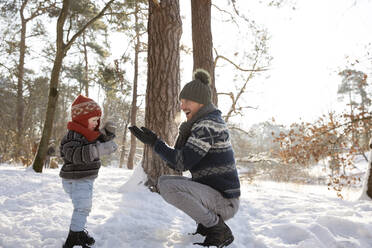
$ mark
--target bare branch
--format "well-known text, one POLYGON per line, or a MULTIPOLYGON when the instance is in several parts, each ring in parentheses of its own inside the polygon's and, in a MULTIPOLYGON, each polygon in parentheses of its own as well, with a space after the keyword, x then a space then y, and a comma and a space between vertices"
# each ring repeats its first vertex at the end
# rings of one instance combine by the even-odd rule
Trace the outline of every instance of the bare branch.
MULTIPOLYGON (((49 8, 55 7, 57 3, 56 2, 52 2, 51 5, 47 6, 42 5, 45 3, 42 1, 40 1, 38 6, 36 10, 32 13, 30 17, 24 19, 25 21, 26 22, 27 22, 33 19, 46 13, 49 8)), ((25 1, 26 4, 29 1, 25 1)))
POLYGON ((112 12, 108 13, 104 13, 103 16, 108 16, 119 15, 123 15, 128 16, 133 15, 137 12, 130 12, 126 13, 118 12, 112 12))
POLYGON ((4 67, 10 74, 14 73, 14 68, 9 67, 6 65, 0 62, 0 67, 4 67))
POLYGON ((240 110, 247 109, 254 109, 256 110, 260 107, 256 106, 257 107, 250 106, 245 106, 237 108, 240 110))
POLYGON ((231 92, 227 93, 221 92, 222 93, 217 93, 217 95, 225 95, 229 96, 232 100, 234 103, 235 99, 234 94, 231 92))
POLYGON ((237 1, 233 0, 231 1, 235 12, 239 17, 240 15, 236 7, 236 2, 237 1))
POLYGON ((246 80, 243 86, 240 90, 236 96, 237 97, 232 97, 232 99, 233 101, 229 111, 225 118, 225 122, 229 122, 228 121, 230 117, 231 119, 232 113, 238 113, 236 106, 239 99, 245 91, 246 88, 248 83, 253 77, 255 72, 256 72, 255 68, 258 62, 258 58, 259 54, 257 53, 255 58, 254 60, 255 62, 253 66, 253 70, 250 71, 249 75, 246 80))
POLYGON ((213 4, 211 5, 214 7, 219 11, 223 13, 225 13, 229 15, 232 21, 235 25, 239 27, 239 25, 235 19, 235 17, 229 12, 218 7, 217 5, 213 4))
POLYGON ((244 69, 242 68, 231 60, 224 56, 218 54, 217 50, 215 48, 216 57, 214 63, 214 67, 216 67, 218 59, 223 59, 230 63, 231 64, 237 69, 244 72, 257 72, 266 71, 269 69, 267 68, 250 69, 244 69))

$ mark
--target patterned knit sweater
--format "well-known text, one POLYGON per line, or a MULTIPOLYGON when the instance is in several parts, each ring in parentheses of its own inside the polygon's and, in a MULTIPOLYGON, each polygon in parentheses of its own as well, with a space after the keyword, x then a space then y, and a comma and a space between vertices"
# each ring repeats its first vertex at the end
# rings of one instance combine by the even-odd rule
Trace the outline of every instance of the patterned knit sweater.
POLYGON ((60 172, 60 177, 67 179, 78 179, 90 177, 90 178, 94 178, 98 176, 98 172, 101 166, 101 162, 99 158, 93 159, 91 150, 93 145, 95 145, 96 141, 90 142, 81 134, 71 130, 70 129, 66 135, 63 138, 61 142, 60 149, 60 154, 64 161, 64 164, 60 172))
POLYGON ((236 198, 240 196, 240 184, 234 158, 234 153, 231 145, 229 132, 227 127, 221 116, 220 110, 215 110, 195 122, 191 129, 191 134, 186 143, 181 149, 173 149, 166 144, 160 139, 155 143, 154 150, 163 160, 167 161, 169 166, 176 170, 183 171, 189 170, 192 175, 192 180, 209 186, 217 190, 226 198, 236 198))

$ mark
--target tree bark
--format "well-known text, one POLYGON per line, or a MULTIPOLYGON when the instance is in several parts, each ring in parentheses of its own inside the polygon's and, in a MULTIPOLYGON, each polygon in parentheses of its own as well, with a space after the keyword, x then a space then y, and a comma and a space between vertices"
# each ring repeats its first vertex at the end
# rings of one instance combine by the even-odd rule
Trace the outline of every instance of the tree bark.
POLYGON ((21 19, 21 33, 20 46, 19 44, 20 51, 18 69, 17 97, 16 110, 17 116, 16 120, 17 124, 16 143, 16 147, 15 156, 17 159, 21 154, 21 146, 22 144, 21 139, 23 135, 24 108, 23 90, 24 70, 25 59, 26 47, 26 36, 27 24, 28 20, 24 16, 24 10, 27 4, 27 1, 24 1, 19 11, 21 19))
MULTIPOLYGON (((16 149, 15 156, 16 158, 20 156, 21 146, 22 142, 21 140, 23 132, 24 106, 23 97, 23 92, 24 68, 24 64, 26 48, 26 30, 27 24, 25 20, 24 21, 23 13, 21 12, 22 26, 21 31, 20 50, 20 54, 18 68, 18 72, 17 95, 17 104, 16 108, 17 114, 17 124, 16 145, 16 149)), ((20 10, 22 11, 23 9, 20 10)))
POLYGON ((125 122, 123 134, 121 150, 119 162, 119 168, 123 168, 124 161, 126 152, 126 145, 127 131, 131 116, 130 113, 131 113, 131 109, 129 109, 128 114, 127 113, 128 118, 125 122))
MULTIPOLYGON (((137 97, 138 75, 138 61, 140 46, 140 38, 138 18, 138 4, 137 2, 135 9, 135 25, 136 39, 135 48, 134 69, 133 90, 132 94, 131 115, 131 122, 130 120, 131 126, 132 126, 136 125, 137 105, 137 97)), ((127 166, 128 169, 133 169, 134 165, 134 159, 136 151, 136 138, 132 133, 131 135, 131 140, 130 149, 128 157, 127 166)))
POLYGON ((212 101, 217 107, 218 103, 217 92, 216 90, 214 72, 213 45, 213 41, 211 27, 211 0, 191 0, 192 22, 192 30, 193 52, 193 62, 194 60, 193 70, 201 68, 209 72, 211 79, 212 101))
MULTIPOLYGON (((178 99, 180 88, 180 77, 179 66, 180 60, 179 45, 182 32, 182 25, 179 10, 179 0, 162 0, 159 5, 156 5, 153 0, 149 0, 148 42, 148 78, 146 94, 145 126, 152 130, 168 144, 173 144, 178 132, 177 125, 175 121, 178 114, 180 114, 180 105, 178 99)), ((154 154, 153 149, 146 145, 144 151, 144 155, 142 163, 144 170, 148 177, 146 185, 152 186, 156 183, 159 176, 166 174, 175 174, 175 171, 171 170, 160 157, 154 154)))
POLYGON ((369 170, 369 177, 367 179, 367 192, 366 192, 369 198, 372 200, 372 137, 369 142, 369 150, 370 148, 369 155, 369 162, 368 160, 369 166, 368 165, 369 170))
POLYGON ((82 35, 83 40, 83 44, 84 62, 85 62, 84 71, 83 86, 85 90, 85 96, 89 97, 89 74, 88 57, 88 53, 86 41, 85 36, 85 31, 82 35))

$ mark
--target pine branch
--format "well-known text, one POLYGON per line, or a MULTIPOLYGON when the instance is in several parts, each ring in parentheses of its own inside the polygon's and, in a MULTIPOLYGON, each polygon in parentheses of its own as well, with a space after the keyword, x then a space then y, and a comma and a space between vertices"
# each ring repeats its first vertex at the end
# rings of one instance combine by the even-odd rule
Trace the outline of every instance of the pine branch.
POLYGON ((108 2, 98 15, 97 15, 88 22, 74 35, 73 36, 70 40, 65 46, 65 51, 66 51, 70 48, 73 43, 88 27, 97 20, 102 17, 105 12, 110 6, 113 1, 114 3, 114 0, 112 0, 108 2))

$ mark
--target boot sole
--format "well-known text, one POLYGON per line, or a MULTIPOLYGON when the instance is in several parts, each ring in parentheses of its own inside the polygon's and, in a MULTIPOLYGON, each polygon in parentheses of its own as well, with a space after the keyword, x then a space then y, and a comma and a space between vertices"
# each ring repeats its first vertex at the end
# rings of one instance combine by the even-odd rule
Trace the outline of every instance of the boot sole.
MULTIPOLYGON (((85 245, 75 245, 77 246, 81 246, 83 248, 91 248, 89 244, 89 246, 85 245)), ((62 248, 70 248, 67 246, 62 246, 62 248)), ((70 247, 72 247, 76 246, 74 245, 72 246, 70 247)))
POLYGON ((218 248, 222 248, 229 245, 234 241, 234 237, 230 237, 230 238, 226 240, 221 244, 218 246, 216 247, 218 248))

